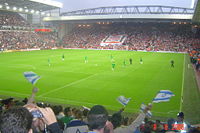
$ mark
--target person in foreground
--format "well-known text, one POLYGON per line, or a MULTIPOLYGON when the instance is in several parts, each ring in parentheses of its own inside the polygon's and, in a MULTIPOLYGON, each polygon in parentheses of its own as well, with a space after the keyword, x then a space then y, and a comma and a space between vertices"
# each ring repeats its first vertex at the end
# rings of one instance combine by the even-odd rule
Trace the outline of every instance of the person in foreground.
POLYGON ((144 110, 144 111, 139 114, 139 115, 129 126, 125 127, 113 127, 115 128, 113 131, 113 128, 108 128, 112 126, 106 126, 109 124, 105 124, 108 122, 108 113, 106 109, 103 106, 99 105, 94 105, 89 112, 87 117, 88 121, 88 123, 90 131, 89 133, 132 133, 141 125, 144 120, 145 117, 148 110, 151 110, 152 106, 153 105, 148 105, 144 110))
MULTIPOLYGON (((34 121, 33 116, 28 108, 30 105, 27 107, 16 107, 6 110, 8 111, 3 112, 1 116, 0 117, 0 132, 3 133, 32 133, 34 132, 32 129, 34 121)), ((41 108, 37 107, 40 112, 41 112, 43 116, 41 119, 42 120, 44 124, 42 125, 46 125, 46 130, 44 126, 43 128, 45 133, 48 131, 48 133, 62 133, 61 129, 60 129, 55 116, 51 108, 41 108)))
POLYGON ((88 113, 87 117, 89 129, 90 131, 87 133, 113 133, 113 127, 111 123, 109 122, 108 121, 108 113, 106 109, 104 107, 100 105, 96 105, 91 108, 91 109, 88 113))
POLYGON ((9 109, 2 114, 0 118, 0 132, 3 133, 32 133, 32 129, 31 128, 33 117, 31 113, 24 107, 17 107, 9 109))

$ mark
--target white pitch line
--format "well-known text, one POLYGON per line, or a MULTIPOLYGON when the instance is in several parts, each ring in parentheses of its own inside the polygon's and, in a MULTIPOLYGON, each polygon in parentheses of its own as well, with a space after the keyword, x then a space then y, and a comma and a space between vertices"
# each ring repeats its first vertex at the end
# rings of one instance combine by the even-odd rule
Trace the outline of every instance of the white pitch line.
POLYGON ((54 89, 46 93, 44 93, 38 96, 39 97, 43 96, 56 91, 60 90, 64 88, 78 83, 88 79, 97 75, 98 74, 95 74, 87 77, 73 82, 65 85, 61 87, 54 89))
MULTIPOLYGON (((58 98, 44 97, 41 98, 45 99, 49 100, 47 99, 52 100, 56 101, 55 100, 59 101, 63 101, 67 103, 68 101, 70 105, 71 102, 72 103, 76 103, 84 105, 85 104, 90 105, 94 106, 92 105, 98 105, 96 103, 84 102, 77 101, 64 99, 58 98)), ((111 107, 117 109, 119 109, 119 107, 108 105, 102 105, 106 107, 111 107)), ((131 110, 137 110, 135 109, 128 109, 131 110)))
POLYGON ((11 94, 15 94, 23 96, 29 96, 29 94, 24 94, 15 92, 9 91, 0 90, 0 92, 8 93, 11 94))
MULTIPOLYGON (((67 104, 74 103, 82 104, 82 106, 87 105, 93 105, 91 106, 97 105, 97 103, 83 102, 71 100, 63 99, 59 98, 45 97, 41 97, 44 99, 54 100, 55 102, 55 100, 60 101, 64 101, 65 103, 70 102, 67 104)), ((113 109, 119 109, 119 107, 108 105, 101 104, 102 106, 107 107, 111 107, 113 109)), ((138 109, 127 109, 125 110, 131 111, 135 111, 135 112, 140 110, 138 109)), ((167 114, 169 113, 161 112, 152 111, 152 112, 162 114, 167 114)), ((176 112, 178 111, 173 111, 176 112)))
POLYGON ((181 96, 180 103, 180 107, 179 111, 181 112, 182 111, 183 97, 184 84, 185 74, 185 53, 184 55, 183 68, 182 82, 181 96))
POLYGON ((16 66, 7 66, 10 68, 20 68, 31 67, 32 69, 36 69, 36 67, 32 65, 19 64, 14 65, 16 66), (18 66, 17 67, 17 65, 18 65, 18 66))
MULTIPOLYGON (((19 65, 19 66, 8 66, 9 68, 24 68, 28 66, 32 67, 32 69, 34 69, 34 70, 37 69, 37 70, 50 71, 52 72, 52 70, 48 70, 48 69, 41 69, 41 68, 36 68, 35 66, 32 65, 22 65, 22 64, 16 64, 19 65), (20 66, 21 65, 21 66, 20 66)), ((55 72, 67 72, 67 73, 88 74, 88 75, 91 75, 91 73, 84 73, 84 72, 74 72, 74 71, 59 71, 59 70, 53 70, 53 71, 55 71, 55 72)))
MULTIPOLYGON (((73 103, 77 103, 83 105, 81 106, 87 105, 91 105, 92 106, 97 105, 97 103, 83 102, 71 100, 64 99, 58 98, 46 97, 42 97, 42 99, 44 99, 49 100, 47 99, 52 100, 54 100, 55 103, 55 100, 60 101, 62 101, 66 103, 69 102, 68 104, 73 103)), ((173 111, 170 111, 166 113, 167 112, 161 112, 151 111, 154 113, 165 114, 174 113, 172 112, 177 112, 177 110, 173 111)), ((100 104, 105 107, 110 107, 117 110, 119 109, 119 107, 108 105, 100 104)), ((140 110, 138 109, 129 109, 131 108, 128 109, 127 107, 126 111, 132 111, 135 112, 140 110)))

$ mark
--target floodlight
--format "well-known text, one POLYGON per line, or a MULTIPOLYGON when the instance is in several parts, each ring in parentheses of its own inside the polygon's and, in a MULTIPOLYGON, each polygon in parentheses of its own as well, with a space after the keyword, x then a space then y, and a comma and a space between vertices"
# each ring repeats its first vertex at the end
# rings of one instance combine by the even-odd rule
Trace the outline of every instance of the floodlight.
POLYGON ((10 9, 10 7, 8 6, 6 6, 6 9, 10 9))
POLYGON ((4 6, 0 5, 0 9, 1 8, 4 6))
POLYGON ((34 12, 37 14, 39 14, 39 11, 34 12))
POLYGON ((3 3, 6 5, 8 5, 8 3, 3 3))
POLYGON ((14 12, 16 9, 17 11, 17 7, 13 7, 14 12))
POLYGON ((42 11, 41 15, 45 15, 44 11, 43 13, 42 11))
POLYGON ((23 11, 23 8, 19 8, 19 11, 23 11))
POLYGON ((29 12, 33 13, 36 11, 32 10, 29 12))
POLYGON ((28 12, 30 10, 26 9, 25 12, 28 12))

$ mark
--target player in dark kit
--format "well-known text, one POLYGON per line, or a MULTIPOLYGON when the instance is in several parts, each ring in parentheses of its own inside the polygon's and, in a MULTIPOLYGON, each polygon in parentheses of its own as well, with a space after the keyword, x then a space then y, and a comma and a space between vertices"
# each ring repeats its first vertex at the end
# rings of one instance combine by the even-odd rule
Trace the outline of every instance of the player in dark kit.
POLYGON ((171 67, 174 67, 174 60, 171 60, 171 67))
POLYGON ((129 59, 130 64, 132 64, 132 58, 129 59))

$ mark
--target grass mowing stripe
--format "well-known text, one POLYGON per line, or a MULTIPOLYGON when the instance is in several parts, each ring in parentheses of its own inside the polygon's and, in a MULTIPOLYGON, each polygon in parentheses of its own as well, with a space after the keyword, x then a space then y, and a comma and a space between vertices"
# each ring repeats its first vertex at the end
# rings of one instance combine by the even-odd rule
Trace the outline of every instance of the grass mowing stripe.
POLYGON ((184 99, 183 98, 184 85, 185 75, 185 53, 184 55, 183 67, 182 78, 182 84, 181 93, 180 104, 180 108, 179 110, 181 113, 182 109, 182 104, 184 99))
POLYGON ((87 77, 73 82, 69 84, 67 84, 63 86, 52 90, 48 92, 42 94, 37 97, 39 97, 49 94, 56 91, 60 90, 64 88, 78 83, 88 79, 97 75, 98 74, 94 74, 92 75, 87 77))

